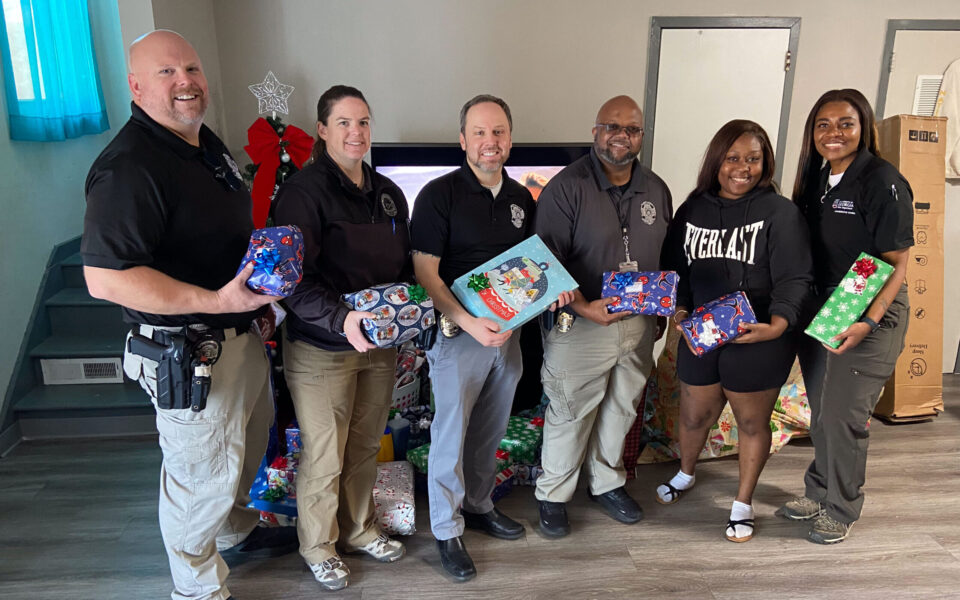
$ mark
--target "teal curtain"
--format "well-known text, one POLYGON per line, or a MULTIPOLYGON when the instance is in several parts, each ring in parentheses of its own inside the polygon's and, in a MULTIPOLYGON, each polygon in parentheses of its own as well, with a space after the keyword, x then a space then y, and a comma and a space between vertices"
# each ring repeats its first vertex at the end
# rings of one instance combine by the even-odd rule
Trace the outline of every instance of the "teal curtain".
POLYGON ((3 57, 4 80, 11 140, 54 141, 103 132, 109 128, 93 45, 88 9, 86 0, 2 0, 3 17, 0 21, 0 47, 3 57))

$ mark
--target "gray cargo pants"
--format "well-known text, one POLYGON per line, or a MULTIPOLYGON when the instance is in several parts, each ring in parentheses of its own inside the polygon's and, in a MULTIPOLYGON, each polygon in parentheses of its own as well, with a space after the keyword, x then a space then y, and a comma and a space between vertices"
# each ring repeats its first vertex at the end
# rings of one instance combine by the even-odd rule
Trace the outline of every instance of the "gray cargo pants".
POLYGON ((827 514, 841 523, 849 524, 857 520, 861 514, 869 437, 869 420, 885 383, 892 374, 903 346, 909 319, 909 305, 906 287, 904 285, 882 319, 878 330, 864 338, 858 346, 840 356, 828 352, 821 343, 803 334, 798 354, 811 410, 811 435, 816 455, 805 474, 806 496, 821 503, 827 514))

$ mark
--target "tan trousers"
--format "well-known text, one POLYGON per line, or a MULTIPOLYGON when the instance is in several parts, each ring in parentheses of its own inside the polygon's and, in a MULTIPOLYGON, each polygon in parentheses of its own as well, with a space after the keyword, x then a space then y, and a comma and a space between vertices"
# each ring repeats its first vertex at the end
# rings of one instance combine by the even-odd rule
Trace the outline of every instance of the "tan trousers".
POLYGON ((587 473, 590 490, 595 496, 625 485, 626 475, 622 462, 625 439, 637 416, 637 406, 653 364, 652 352, 657 318, 650 316, 634 316, 604 327, 579 317, 568 332, 562 334, 555 328, 546 335, 544 342, 544 364, 541 372, 544 389, 550 400, 546 413, 542 454, 543 473, 537 480, 536 496, 539 501, 566 502, 572 498, 577 486, 581 465, 587 473))
MULTIPOLYGON (((224 600, 230 596, 225 581, 229 570, 218 552, 241 542, 259 522, 259 512, 248 507, 249 491, 266 449, 269 428, 274 418, 268 364, 263 343, 255 330, 237 337, 232 330, 222 344, 221 356, 213 368, 206 408, 202 411, 158 409, 156 421, 163 458, 161 469, 158 517, 174 583, 173 600, 224 600)), ((124 371, 132 379, 137 380, 156 405, 156 362, 128 353, 124 357, 124 371)), ((153 329, 148 326, 141 326, 140 333, 149 337, 153 329)))
POLYGON ((339 541, 349 549, 365 546, 381 533, 376 525, 372 492, 377 474, 376 459, 389 412, 396 365, 397 349, 376 349, 362 354, 353 350, 334 352, 320 349, 307 343, 284 338, 285 375, 299 422, 302 444, 301 458, 296 481, 300 552, 308 564, 319 563, 337 555, 335 544, 339 541))

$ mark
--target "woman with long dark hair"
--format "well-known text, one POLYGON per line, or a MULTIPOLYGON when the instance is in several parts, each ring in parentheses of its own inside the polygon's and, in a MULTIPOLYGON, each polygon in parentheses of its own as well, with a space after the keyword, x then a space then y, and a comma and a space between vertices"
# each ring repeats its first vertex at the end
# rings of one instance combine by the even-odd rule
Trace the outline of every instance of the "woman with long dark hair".
POLYGON ((778 194, 773 181, 774 155, 767 133, 753 121, 735 120, 723 125, 708 145, 695 187, 672 221, 663 249, 662 267, 679 272, 675 325, 694 308, 730 292, 745 291, 760 322, 747 326, 748 331, 730 343, 698 357, 686 343, 679 344, 677 366, 681 392, 678 426, 681 468, 671 480, 657 488, 657 500, 662 504, 672 504, 694 485, 696 462, 709 433, 727 402, 733 410, 738 426, 740 483, 725 531, 726 540, 744 542, 752 538, 754 530, 752 496, 759 476, 769 454, 771 442, 770 417, 780 389, 787 378, 796 355, 796 337, 793 330, 799 319, 802 303, 811 282, 811 259, 806 229, 796 205, 778 194))
POLYGON ((791 520, 813 520, 808 536, 811 541, 824 544, 842 542, 861 513, 869 432, 868 422, 886 380, 890 377, 903 346, 909 317, 909 310, 905 274, 913 239, 913 211, 911 187, 895 167, 879 157, 874 113, 865 97, 855 89, 829 90, 818 99, 807 117, 793 196, 808 222, 815 264, 815 297, 803 324, 810 321, 863 251, 892 265, 895 269, 860 320, 834 338, 842 343, 836 350, 803 335, 799 355, 811 412, 811 433, 816 455, 805 474, 805 494, 786 503, 781 512, 791 520))
POLYGON ((366 339, 360 321, 375 315, 349 309, 341 300, 341 295, 380 284, 409 280, 412 275, 407 204, 401 190, 390 180, 376 173, 362 160, 371 143, 371 113, 363 94, 355 88, 339 85, 326 90, 318 101, 317 126, 318 135, 313 162, 290 178, 278 191, 275 209, 276 222, 300 226, 304 237, 303 281, 285 302, 289 310, 284 339, 285 375, 297 414, 303 445, 297 480, 298 528, 301 553, 321 586, 332 591, 348 585, 349 570, 335 551, 338 542, 349 551, 363 552, 386 563, 403 557, 404 545, 383 535, 375 523, 372 490, 377 475, 376 458, 390 407, 396 361, 396 348, 378 349, 366 339))

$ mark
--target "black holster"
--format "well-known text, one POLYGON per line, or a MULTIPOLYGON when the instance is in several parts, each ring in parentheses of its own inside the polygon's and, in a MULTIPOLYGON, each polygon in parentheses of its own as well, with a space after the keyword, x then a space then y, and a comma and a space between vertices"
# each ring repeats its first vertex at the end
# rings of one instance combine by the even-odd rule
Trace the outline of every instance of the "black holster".
POLYGON ((178 332, 154 330, 152 339, 141 335, 134 329, 128 341, 128 349, 131 353, 157 362, 157 406, 161 409, 190 409, 195 412, 201 412, 205 407, 211 384, 210 368, 219 356, 220 343, 223 339, 223 331, 211 330, 202 332, 185 328, 178 332))

